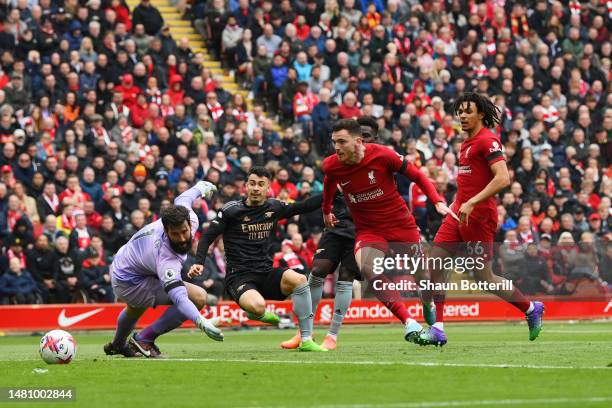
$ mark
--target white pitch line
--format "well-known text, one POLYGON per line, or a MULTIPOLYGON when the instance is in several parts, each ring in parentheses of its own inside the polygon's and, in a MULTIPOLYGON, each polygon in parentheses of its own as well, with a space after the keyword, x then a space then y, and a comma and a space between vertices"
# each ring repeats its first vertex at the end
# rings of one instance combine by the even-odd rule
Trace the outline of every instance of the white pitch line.
POLYGON ((148 361, 171 362, 226 362, 243 363, 266 364, 288 364, 292 365, 313 364, 336 365, 380 365, 384 366, 391 365, 417 366, 432 367, 462 367, 485 368, 506 368, 529 369, 550 369, 554 370, 563 369, 568 369, 575 370, 579 369, 594 370, 610 370, 612 373, 612 368, 604 366, 565 366, 543 365, 496 364, 457 363, 435 362, 423 362, 401 361, 394 362, 390 361, 337 361, 295 360, 276 360, 262 359, 258 360, 246 359, 228 359, 206 358, 165 358, 153 359, 131 358, 129 359, 112 359, 118 361, 148 361))
MULTIPOLYGON (((451 401, 412 402, 400 403, 353 404, 312 405, 311 408, 433 408, 448 407, 497 406, 504 405, 511 406, 533 404, 544 404, 551 405, 573 403, 588 403, 607 402, 612 401, 612 397, 591 397, 587 398, 562 398, 540 399, 516 399, 494 400, 451 401)), ((267 406, 266 408, 295 408, 295 406, 267 406)), ((260 406, 250 406, 244 408, 265 408, 260 406)))
POLYGON ((612 330, 573 330, 553 329, 551 330, 546 330, 546 333, 571 334, 601 334, 612 333, 612 330))

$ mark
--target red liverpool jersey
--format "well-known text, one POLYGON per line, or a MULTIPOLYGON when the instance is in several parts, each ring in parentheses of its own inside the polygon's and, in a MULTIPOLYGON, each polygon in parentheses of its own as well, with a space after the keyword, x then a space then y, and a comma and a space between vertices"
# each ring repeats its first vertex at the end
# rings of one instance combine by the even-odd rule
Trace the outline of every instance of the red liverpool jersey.
POLYGON ((333 198, 337 188, 341 189, 352 214, 353 220, 357 230, 406 227, 416 227, 415 221, 405 202, 398 193, 394 175, 399 172, 405 175, 417 184, 434 203, 443 200, 438 194, 433 185, 417 167, 406 162, 403 157, 387 147, 374 144, 366 144, 364 157, 360 163, 348 166, 339 161, 336 154, 326 158, 323 163, 323 170, 325 174, 324 189, 323 211, 326 215, 331 212, 333 198))
MULTIPOLYGON (((472 137, 468 138, 462 143, 459 158, 459 168, 457 182, 458 187, 455 204, 458 207, 482 191, 490 182, 494 176, 490 167, 492 164, 505 159, 503 155, 501 142, 498 136, 486 128, 482 128, 477 134, 472 137)), ((477 205, 474 209, 486 209, 496 210, 496 204, 495 197, 492 197, 487 200, 477 205)))

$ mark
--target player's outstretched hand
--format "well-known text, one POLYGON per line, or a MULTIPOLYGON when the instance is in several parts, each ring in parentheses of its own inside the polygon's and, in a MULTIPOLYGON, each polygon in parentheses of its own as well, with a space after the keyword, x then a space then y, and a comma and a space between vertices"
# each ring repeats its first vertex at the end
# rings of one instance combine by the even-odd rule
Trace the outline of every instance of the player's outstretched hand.
POLYGON ((192 279, 194 277, 202 275, 203 271, 204 271, 204 267, 203 265, 195 264, 191 266, 187 274, 188 278, 192 279))
POLYGON ((467 226, 469 218, 469 217, 474 208, 474 204, 468 200, 464 203, 461 206, 459 210, 457 216, 458 214, 461 223, 465 223, 467 226))
POLYGON ((459 217, 447 206, 444 202, 440 201, 435 206, 438 213, 442 215, 449 215, 455 219, 455 220, 460 221, 459 217))
POLYGON ((331 228, 335 227, 338 223, 340 221, 338 221, 333 213, 329 213, 331 214, 325 214, 323 215, 325 227, 330 228, 331 228))
POLYGON ((206 319, 202 316, 200 316, 196 324, 200 330, 204 331, 208 337, 216 341, 223 341, 224 337, 223 333, 220 329, 216 327, 215 323, 218 323, 212 319, 206 319))
POLYGON ((194 186, 199 189, 202 195, 202 197, 209 198, 216 192, 217 192, 217 187, 213 184, 207 181, 200 181, 194 186))

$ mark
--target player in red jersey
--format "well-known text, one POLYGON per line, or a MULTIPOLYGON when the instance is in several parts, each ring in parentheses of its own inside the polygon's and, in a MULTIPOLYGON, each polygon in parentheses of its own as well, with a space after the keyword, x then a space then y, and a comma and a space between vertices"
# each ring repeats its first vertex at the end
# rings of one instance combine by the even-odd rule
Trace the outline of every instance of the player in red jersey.
POLYGON ((388 251, 390 243, 417 244, 411 246, 411 256, 421 256, 420 247, 420 233, 414 219, 405 202, 398 193, 394 177, 396 173, 402 173, 416 183, 436 206, 437 211, 443 215, 452 213, 427 177, 397 153, 386 147, 375 144, 363 144, 359 122, 347 119, 338 121, 334 126, 332 132, 332 140, 337 154, 325 158, 322 168, 325 174, 324 185, 323 214, 326 227, 331 228, 338 222, 332 211, 332 204, 337 188, 341 189, 352 215, 356 229, 355 248, 355 257, 362 276, 374 285, 377 298, 383 302, 405 326, 405 339, 416 343, 422 330, 421 325, 410 318, 405 306, 400 297, 399 292, 387 286, 389 282, 385 276, 375 272, 388 251))
MULTIPOLYGON (((474 277, 478 282, 493 283, 502 290, 488 290, 515 306, 525 314, 529 326, 530 340, 537 338, 541 329, 544 307, 541 302, 531 302, 516 288, 512 290, 502 289, 511 286, 501 277, 493 274, 492 267, 494 237, 497 229, 498 218, 495 195, 510 184, 510 179, 499 137, 489 130, 500 123, 499 110, 488 98, 474 93, 466 93, 455 102, 454 111, 461 123, 462 130, 468 134, 461 146, 459 157, 459 172, 457 180, 457 195, 450 208, 459 215, 459 221, 446 217, 436 235, 430 257, 446 259, 459 249, 467 249, 467 253, 483 257, 482 268, 474 267, 474 277)), ((443 326, 445 292, 434 292, 434 302, 436 306, 436 322, 429 330, 422 333, 418 339, 421 344, 444 345, 447 341, 443 326)), ((434 267, 431 272, 432 280, 439 282, 443 280, 443 271, 434 267)), ((441 263, 431 262, 431 266, 441 266, 441 263)))

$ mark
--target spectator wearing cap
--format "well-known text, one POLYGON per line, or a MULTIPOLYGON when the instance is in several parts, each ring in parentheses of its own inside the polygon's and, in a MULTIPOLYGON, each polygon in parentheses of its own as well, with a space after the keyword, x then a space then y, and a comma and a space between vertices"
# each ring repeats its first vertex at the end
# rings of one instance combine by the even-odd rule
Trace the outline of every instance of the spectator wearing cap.
POLYGON ((123 103, 127 108, 131 110, 136 105, 137 97, 141 92, 140 88, 134 84, 134 79, 132 74, 124 74, 121 78, 121 83, 114 88, 114 92, 122 94, 122 99, 123 103))
POLYGON ((602 226, 602 219, 600 215, 596 212, 595 212, 588 217, 588 230, 598 236, 602 236, 604 232, 602 226))
POLYGON ((291 161, 290 169, 288 169, 289 175, 289 179, 292 183, 297 185, 300 180, 302 171, 304 168, 304 163, 301 157, 295 156, 291 161))
MULTIPOLYGON (((25 247, 24 243, 21 238, 11 233, 4 241, 4 248, 3 255, 0 256, 0 270, 5 271, 8 269, 9 263, 14 258, 18 259, 22 267, 26 269, 27 265, 25 254, 25 247)), ((32 246, 30 243, 30 247, 32 246)))
POLYGON ((27 110, 31 102, 31 93, 25 88, 23 79, 23 75, 18 73, 13 73, 11 76, 11 81, 2 89, 5 93, 6 99, 6 103, 12 106, 16 110, 27 110))
POLYGON ((285 167, 289 164, 289 158, 285 151, 284 151, 282 142, 276 141, 271 144, 269 151, 266 154, 265 162, 269 162, 272 161, 276 161, 280 166, 285 167))
POLYGON ((293 110, 295 119, 297 122, 302 124, 302 137, 311 138, 312 134, 312 112, 318 101, 317 97, 313 93, 308 90, 308 83, 302 80, 298 85, 293 101, 293 110))

